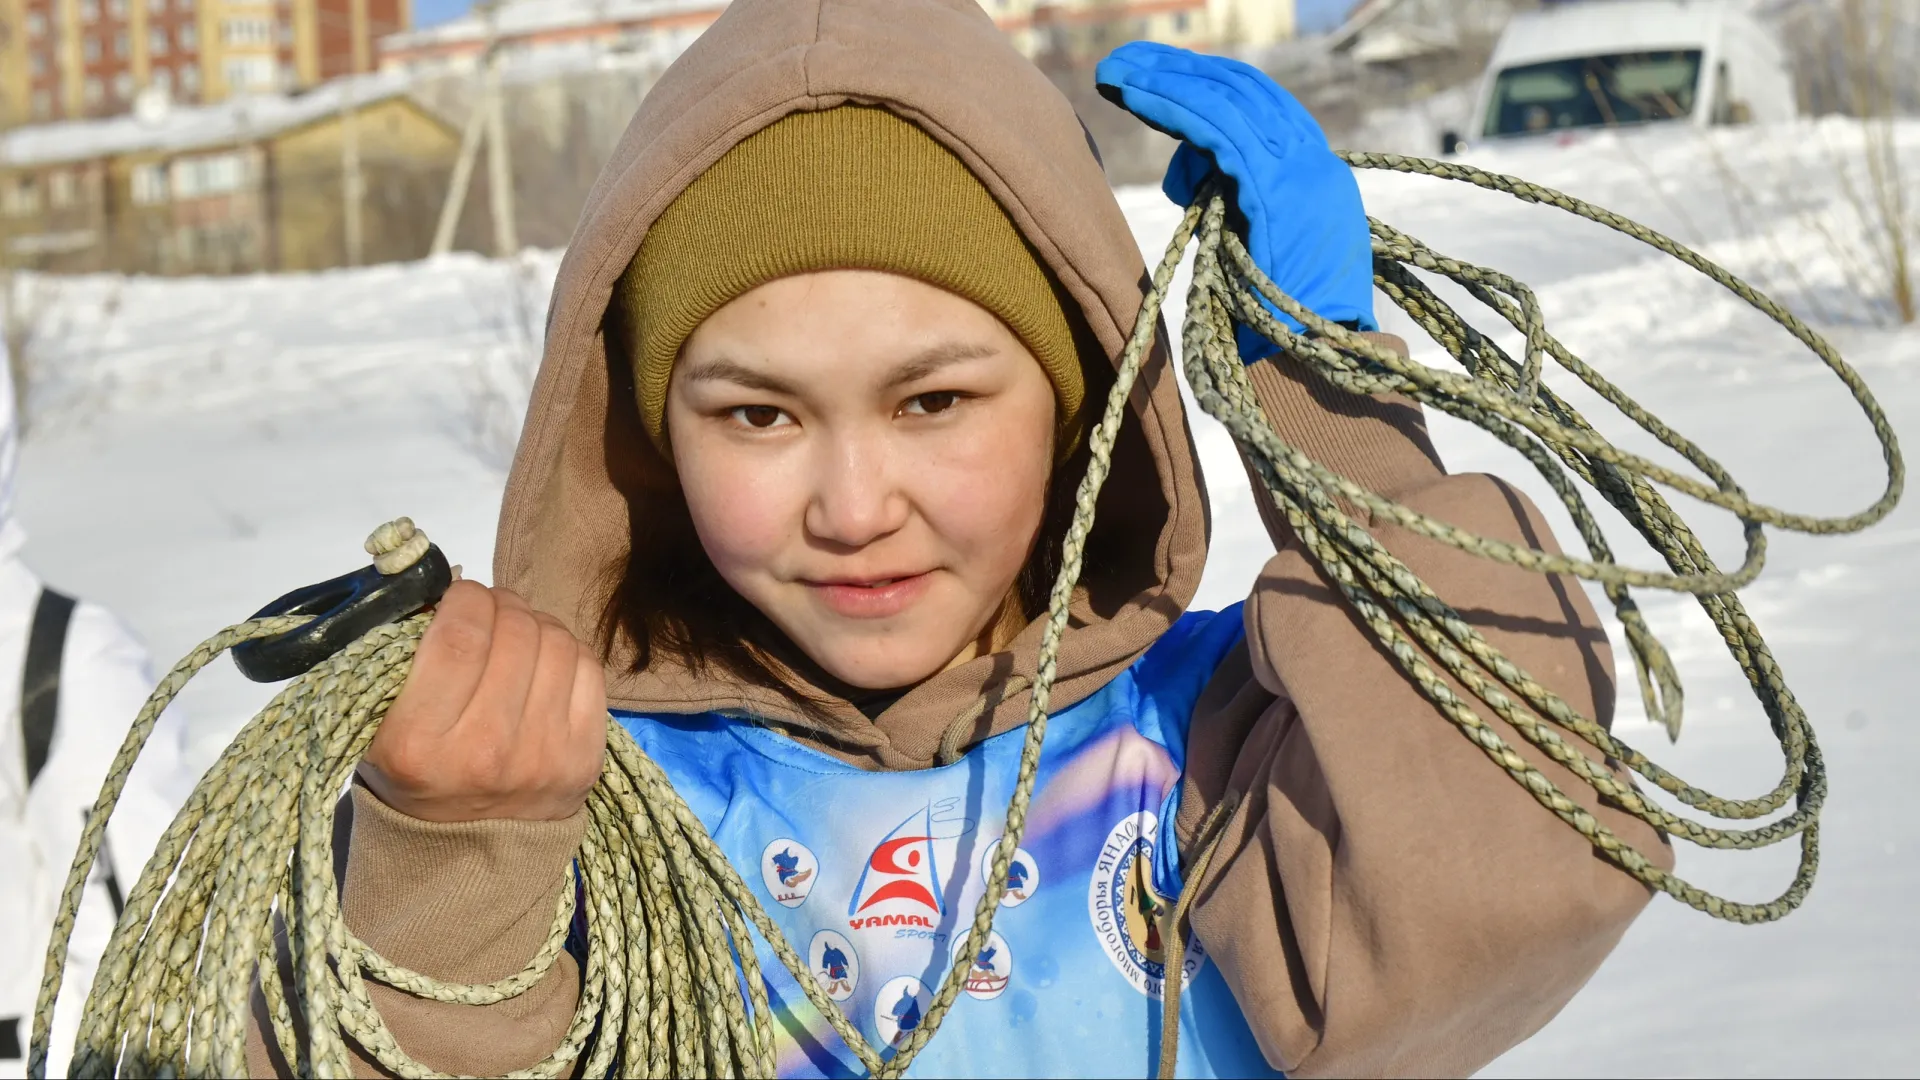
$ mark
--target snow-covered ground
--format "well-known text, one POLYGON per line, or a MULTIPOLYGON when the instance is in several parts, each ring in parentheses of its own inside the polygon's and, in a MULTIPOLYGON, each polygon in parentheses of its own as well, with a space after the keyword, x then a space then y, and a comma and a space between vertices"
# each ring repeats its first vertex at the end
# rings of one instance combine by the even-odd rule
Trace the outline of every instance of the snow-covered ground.
MULTIPOLYGON (((50 302, 23 459, 20 513, 31 535, 26 557, 54 583, 114 607, 148 640, 161 665, 282 591, 360 565, 359 539, 378 521, 409 513, 476 576, 485 577, 514 418, 555 259, 533 254, 512 263, 469 258, 299 277, 168 281, 98 278, 36 283, 50 302)), ((1774 534, 1767 574, 1745 595, 1822 739, 1832 774, 1820 879, 1805 909, 1778 925, 1748 929, 1717 922, 1659 898, 1597 977, 1554 1024, 1491 1068, 1489 1075, 1912 1074, 1920 1061, 1920 801, 1907 763, 1920 758, 1920 732, 1908 724, 1903 678, 1920 649, 1920 512, 1905 506, 1873 531, 1836 540, 1774 534)), ((1785 333, 1701 277, 1603 229, 1457 184, 1372 174, 1362 178, 1372 212, 1451 254, 1509 271, 1536 288, 1561 339, 1730 467, 1754 496, 1790 509, 1841 514, 1871 502, 1882 480, 1875 443, 1839 384, 1785 333)), ((1715 134, 1657 132, 1477 151, 1476 161, 1587 197, 1694 244, 1811 319, 1867 377, 1899 431, 1920 432, 1920 330, 1895 330, 1862 287, 1865 237, 1832 164, 1857 159, 1858 129, 1809 124, 1715 134)), ((1763 718, 1708 623, 1684 602, 1649 594, 1641 600, 1688 678, 1688 726, 1673 747, 1624 700, 1618 730, 1693 781, 1734 796, 1769 790, 1780 766, 1763 718)), ((1242 595, 1268 548, 1225 433, 1202 417, 1202 455, 1213 484, 1216 542, 1199 603, 1216 606, 1242 595)), ((267 695, 221 664, 188 690, 198 753, 206 760, 267 695)), ((1742 899, 1770 898, 1788 880, 1792 850, 1722 856, 1684 849, 1681 872, 1742 899)), ((1441 418, 1435 433, 1454 470, 1496 470, 1540 491, 1520 462, 1484 435, 1441 418)), ((1143 248, 1157 260, 1176 215, 1151 189, 1121 193, 1143 248)), ((1726 564, 1737 561, 1737 532, 1719 515, 1682 503, 1726 564)), ((1622 555, 1654 565, 1622 526, 1622 555)), ((1602 425, 1628 445, 1645 447, 1618 423, 1602 425)))

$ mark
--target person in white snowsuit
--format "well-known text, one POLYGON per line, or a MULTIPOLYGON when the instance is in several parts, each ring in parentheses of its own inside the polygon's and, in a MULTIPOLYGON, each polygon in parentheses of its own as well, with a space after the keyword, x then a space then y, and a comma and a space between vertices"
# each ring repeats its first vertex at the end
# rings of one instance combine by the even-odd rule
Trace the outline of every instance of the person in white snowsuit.
MULTIPOLYGON (((19 558, 26 534, 13 517, 14 480, 18 451, 13 388, 4 346, 0 343, 0 1080, 24 1076, 34 1010, 58 899, 88 814, 131 722, 153 687, 146 651, 121 621, 100 606, 74 600, 49 588, 19 558)), ((127 787, 84 895, 53 1033, 48 1075, 65 1076, 82 1007, 123 900, 187 792, 192 778, 184 775, 185 728, 176 708, 163 716, 127 787)))

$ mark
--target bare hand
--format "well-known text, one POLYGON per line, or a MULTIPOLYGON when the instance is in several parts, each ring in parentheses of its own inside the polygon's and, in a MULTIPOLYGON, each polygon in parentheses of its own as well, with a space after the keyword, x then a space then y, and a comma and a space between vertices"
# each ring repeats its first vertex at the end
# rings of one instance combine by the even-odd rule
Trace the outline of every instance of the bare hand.
POLYGON ((358 768, 361 779, 387 806, 418 819, 442 823, 490 819, 561 820, 578 811, 601 771, 607 723, 604 674, 597 658, 554 617, 536 611, 511 591, 459 580, 444 595, 418 649, 410 675, 358 768))

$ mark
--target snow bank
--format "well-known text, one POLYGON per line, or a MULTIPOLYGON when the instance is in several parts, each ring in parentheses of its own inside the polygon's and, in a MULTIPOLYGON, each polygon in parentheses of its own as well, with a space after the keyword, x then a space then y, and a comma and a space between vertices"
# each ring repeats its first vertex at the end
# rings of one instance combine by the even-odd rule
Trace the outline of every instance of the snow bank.
MULTIPOLYGON (((284 590, 360 564, 359 539, 376 522, 410 513, 474 576, 487 577, 495 511, 555 258, 536 254, 503 264, 470 258, 287 278, 61 280, 39 357, 20 498, 30 560, 54 583, 115 607, 143 632, 162 664, 284 590)), ((1919 651, 1920 517, 1904 508, 1874 531, 1846 539, 1775 536, 1767 573, 1746 596, 1819 731, 1833 774, 1821 878, 1805 910, 1775 927, 1734 928, 1659 898, 1596 979, 1554 1024, 1491 1068, 1490 1075, 1761 1074, 1910 1074, 1920 1053, 1920 937, 1909 916, 1920 882, 1920 823, 1906 766, 1920 751, 1901 674, 1919 651)), ((1868 503, 1879 488, 1874 444, 1843 390, 1789 336, 1701 277, 1601 228, 1457 184, 1372 174, 1362 177, 1371 211, 1447 253, 1512 272, 1538 289, 1551 323, 1569 345, 1728 465, 1756 496, 1792 508, 1836 514, 1868 503)), ((1863 292, 1866 236, 1834 165, 1858 158, 1859 128, 1833 122, 1713 133, 1648 131, 1477 151, 1476 161, 1590 198, 1696 245, 1816 322, 1864 373, 1901 430, 1920 427, 1920 331, 1885 329, 1885 305, 1863 292)), ((1688 727, 1673 748, 1623 699, 1618 730, 1694 782, 1738 796, 1767 791, 1779 770, 1763 718, 1703 616, 1681 601, 1645 594, 1642 601, 1688 678, 1688 727)), ((1198 602, 1217 606, 1242 596, 1269 549, 1226 434, 1205 417, 1196 424, 1215 509, 1215 544, 1198 602)), ((1683 872, 1743 899, 1769 898, 1787 882, 1791 851, 1726 856, 1683 850, 1683 872)), ((207 758, 266 697, 223 665, 196 684, 187 698, 207 758)), ((1515 457, 1478 432, 1436 417, 1436 437, 1452 469, 1500 471, 1551 504, 1515 457)), ((1149 188, 1120 193, 1149 262, 1158 259, 1177 214, 1149 188)), ((1723 561, 1736 561, 1737 530, 1686 504, 1723 561)), ((1646 549, 1610 520, 1622 554, 1652 566, 1646 549)))
MULTIPOLYGON (((339 574, 366 561, 357 544, 375 524, 402 514, 414 515, 456 561, 483 577, 491 557, 494 516, 535 359, 556 257, 531 252, 519 261, 493 262, 462 254, 426 263, 297 276, 170 280, 105 276, 34 281, 32 292, 49 304, 34 351, 20 516, 30 534, 26 557, 49 581, 113 607, 146 638, 162 670, 219 626, 239 620, 291 587, 339 574)), ((222 663, 196 681, 185 697, 206 762, 268 696, 222 663)))

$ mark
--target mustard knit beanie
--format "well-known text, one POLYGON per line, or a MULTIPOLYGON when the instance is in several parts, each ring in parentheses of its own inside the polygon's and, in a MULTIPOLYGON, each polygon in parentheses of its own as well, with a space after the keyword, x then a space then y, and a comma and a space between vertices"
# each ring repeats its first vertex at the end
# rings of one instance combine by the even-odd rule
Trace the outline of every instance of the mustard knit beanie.
POLYGON ((828 110, 792 114, 740 142, 688 186, 653 224, 615 292, 630 331, 640 415, 656 447, 666 454, 665 407, 672 367, 684 342, 705 318, 744 292, 781 277, 827 269, 865 269, 906 275, 964 297, 998 316, 1035 356, 1054 385, 1058 406, 1058 453, 1064 454, 1078 439, 1085 384, 1063 294, 997 201, 958 158, 915 125, 878 107, 844 106, 828 110))

